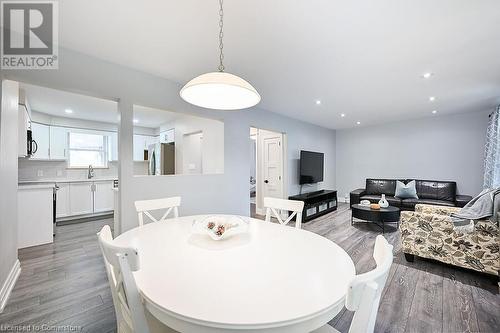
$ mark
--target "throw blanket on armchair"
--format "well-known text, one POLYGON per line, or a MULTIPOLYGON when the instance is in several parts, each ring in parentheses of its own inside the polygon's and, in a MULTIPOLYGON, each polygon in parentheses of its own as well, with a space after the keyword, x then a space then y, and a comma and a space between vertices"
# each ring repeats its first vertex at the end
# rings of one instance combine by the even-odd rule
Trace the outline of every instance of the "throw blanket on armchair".
POLYGON ((496 215, 498 212, 499 207, 495 207, 500 203, 500 195, 496 199, 495 196, 500 193, 500 189, 485 189, 468 203, 458 212, 451 215, 453 219, 455 230, 463 232, 472 232, 474 228, 474 220, 478 220, 494 216, 496 221, 496 215))

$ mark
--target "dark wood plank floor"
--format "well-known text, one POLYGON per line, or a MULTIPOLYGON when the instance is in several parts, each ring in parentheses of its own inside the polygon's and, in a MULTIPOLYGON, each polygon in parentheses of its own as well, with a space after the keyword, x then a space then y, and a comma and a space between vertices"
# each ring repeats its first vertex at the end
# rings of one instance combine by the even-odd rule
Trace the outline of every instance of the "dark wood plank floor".
MULTIPOLYGON (((0 325, 50 325, 54 329, 68 324, 81 329, 76 332, 114 332, 116 328, 114 310, 102 260, 95 234, 104 224, 111 223, 110 219, 57 227, 56 243, 22 250, 19 254, 22 272, 4 311, 0 316, 0 325)), ((388 281, 383 292, 375 332, 500 332, 500 298, 497 287, 488 276, 417 258, 414 263, 407 263, 400 250, 398 230, 386 231, 386 237, 395 247, 395 261, 391 269, 388 281)), ((380 229, 370 224, 361 223, 350 226, 350 209, 343 203, 337 211, 305 224, 303 228, 317 233, 334 241, 349 253, 356 265, 357 273, 363 273, 374 268, 375 264, 371 256, 375 238, 380 233, 380 229)), ((345 309, 329 323, 342 332, 347 332, 353 315, 345 309)), ((46 329, 41 332, 48 332, 52 330, 46 329)))

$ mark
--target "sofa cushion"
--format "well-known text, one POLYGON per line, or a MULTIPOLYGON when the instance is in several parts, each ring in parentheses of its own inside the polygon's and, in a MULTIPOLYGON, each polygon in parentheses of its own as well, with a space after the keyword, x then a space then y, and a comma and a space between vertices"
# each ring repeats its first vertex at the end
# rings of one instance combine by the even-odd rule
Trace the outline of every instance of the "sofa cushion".
POLYGON ((396 180, 386 179, 366 179, 366 194, 369 195, 378 195, 385 194, 390 196, 394 196, 395 192, 396 184, 396 180))
MULTIPOLYGON (((381 195, 373 195, 369 194, 371 195, 364 195, 360 197, 360 200, 368 200, 372 203, 379 203, 377 202, 381 199, 381 195)), ((401 199, 393 197, 394 196, 387 196, 386 194, 386 199, 389 203, 389 205, 399 207, 401 206, 401 199)))
POLYGON ((416 184, 417 194, 419 198, 424 199, 444 200, 446 201, 455 202, 456 192, 456 182, 444 181, 420 180, 416 180, 416 184))
POLYGON ((414 209, 415 205, 418 204, 425 204, 436 205, 454 207, 454 203, 449 201, 432 199, 425 199, 419 198, 421 199, 403 199, 402 202, 402 206, 403 208, 414 209))
POLYGON ((409 198, 418 199, 417 193, 416 190, 416 184, 414 180, 413 180, 405 184, 400 181, 396 181, 396 185, 395 196, 401 199, 407 199, 409 198))

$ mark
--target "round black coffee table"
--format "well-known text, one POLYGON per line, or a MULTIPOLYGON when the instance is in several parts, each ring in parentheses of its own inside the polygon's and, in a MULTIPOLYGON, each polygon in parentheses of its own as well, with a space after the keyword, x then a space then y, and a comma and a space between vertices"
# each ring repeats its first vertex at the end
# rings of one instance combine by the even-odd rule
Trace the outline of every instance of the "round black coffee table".
POLYGON ((383 234, 385 231, 385 223, 390 222, 396 222, 399 228, 400 213, 400 209, 398 207, 390 206, 385 208, 381 208, 377 210, 372 209, 368 206, 364 206, 359 204, 355 204, 351 206, 352 211, 351 222, 352 226, 354 218, 360 219, 365 221, 374 222, 378 226, 382 228, 383 234))

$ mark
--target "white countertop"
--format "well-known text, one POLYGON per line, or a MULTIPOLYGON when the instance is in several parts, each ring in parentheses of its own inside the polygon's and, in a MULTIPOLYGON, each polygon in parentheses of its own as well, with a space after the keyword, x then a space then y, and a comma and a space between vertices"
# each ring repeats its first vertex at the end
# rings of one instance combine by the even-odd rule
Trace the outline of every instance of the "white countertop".
POLYGON ((23 190, 40 189, 46 189, 53 190, 55 186, 55 184, 51 183, 53 184, 18 184, 18 190, 23 190))
POLYGON ((108 181, 112 181, 119 178, 115 177, 109 178, 103 178, 81 179, 67 179, 63 178, 55 179, 48 179, 26 180, 19 180, 18 183, 19 185, 30 184, 37 184, 58 183, 63 183, 84 182, 89 182, 108 181))

